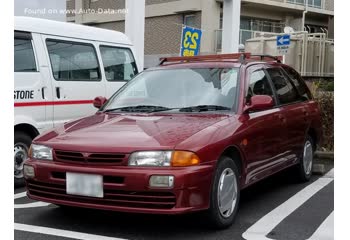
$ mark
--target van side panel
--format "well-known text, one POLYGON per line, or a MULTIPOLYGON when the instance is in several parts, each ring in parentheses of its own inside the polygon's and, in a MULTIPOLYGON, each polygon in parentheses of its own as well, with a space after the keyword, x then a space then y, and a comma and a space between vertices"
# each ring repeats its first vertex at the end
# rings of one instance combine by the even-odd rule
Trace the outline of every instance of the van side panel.
POLYGON ((43 75, 42 66, 46 64, 45 58, 42 58, 41 44, 40 37, 36 34, 29 34, 32 39, 27 39, 15 34, 15 42, 14 51, 15 58, 14 89, 14 102, 15 124, 26 123, 30 124, 35 127, 36 127, 39 132, 52 127, 52 119, 47 112, 47 101, 50 101, 50 93, 51 89, 49 80, 43 75), (31 52, 34 54, 35 62, 35 69, 28 69, 28 62, 32 61, 31 52))

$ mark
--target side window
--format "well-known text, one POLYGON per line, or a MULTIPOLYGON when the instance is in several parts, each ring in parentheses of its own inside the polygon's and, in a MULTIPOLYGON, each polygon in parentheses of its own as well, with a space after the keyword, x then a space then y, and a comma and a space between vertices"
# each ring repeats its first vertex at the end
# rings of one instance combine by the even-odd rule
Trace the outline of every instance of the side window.
POLYGON ((249 100, 252 96, 257 95, 268 95, 274 98, 272 89, 264 70, 260 69, 249 73, 249 83, 247 93, 247 99, 249 100))
POLYGON ((300 100, 298 94, 296 90, 292 85, 287 78, 287 76, 283 74, 282 70, 278 68, 268 68, 267 71, 269 75, 276 90, 278 99, 281 104, 286 104, 298 101, 300 100))
POLYGON ((63 81, 99 81, 101 78, 101 76, 96 53, 93 45, 89 44, 49 39, 46 42, 46 43, 51 63, 53 75, 56 80, 63 81))
POLYGON ((133 78, 133 76, 137 74, 137 69, 134 58, 130 49, 124 48, 105 46, 101 46, 100 49, 103 63, 106 77, 107 81, 127 81, 133 78))
POLYGON ((294 85, 297 89, 299 93, 303 98, 303 100, 308 100, 312 99, 311 93, 310 92, 307 86, 301 77, 298 73, 298 72, 293 69, 289 67, 283 67, 289 77, 292 81, 294 85))
POLYGON ((30 39, 26 39, 16 38, 14 40, 14 71, 17 72, 33 72, 37 71, 33 48, 32 44, 30 39))

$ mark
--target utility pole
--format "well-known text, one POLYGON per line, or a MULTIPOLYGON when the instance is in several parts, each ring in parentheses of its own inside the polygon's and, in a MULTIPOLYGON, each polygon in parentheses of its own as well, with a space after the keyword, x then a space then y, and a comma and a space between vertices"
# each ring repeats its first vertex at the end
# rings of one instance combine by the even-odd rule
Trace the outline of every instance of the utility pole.
POLYGON ((223 0, 223 19, 222 42, 222 53, 237 53, 239 49, 240 18, 241 6, 241 0, 223 0))
POLYGON ((137 61, 138 63, 139 71, 143 71, 144 65, 144 43, 145 21, 145 0, 126 0, 126 5, 125 28, 125 33, 133 44, 135 48, 137 61))

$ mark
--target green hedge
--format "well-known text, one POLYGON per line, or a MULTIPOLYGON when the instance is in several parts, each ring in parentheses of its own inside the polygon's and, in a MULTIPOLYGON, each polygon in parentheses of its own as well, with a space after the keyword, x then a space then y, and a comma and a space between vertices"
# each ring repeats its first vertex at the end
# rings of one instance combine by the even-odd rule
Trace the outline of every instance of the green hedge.
POLYGON ((323 143, 320 150, 327 151, 334 151, 334 92, 332 91, 334 87, 333 82, 314 82, 311 87, 315 100, 319 103, 321 114, 323 129, 323 143))

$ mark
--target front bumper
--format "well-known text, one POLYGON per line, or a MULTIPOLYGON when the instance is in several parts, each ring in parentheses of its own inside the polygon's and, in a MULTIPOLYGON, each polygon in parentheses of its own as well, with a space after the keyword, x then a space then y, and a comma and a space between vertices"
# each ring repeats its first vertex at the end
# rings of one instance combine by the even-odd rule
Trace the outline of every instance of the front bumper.
POLYGON ((210 188, 212 180, 213 169, 213 165, 203 165, 179 168, 169 168, 165 169, 140 167, 138 168, 133 168, 125 166, 96 166, 76 165, 64 163, 33 160, 28 159, 25 164, 35 167, 35 177, 30 179, 26 179, 27 193, 28 197, 32 199, 56 204, 116 211, 141 213, 168 214, 178 214, 207 209, 209 205, 210 188), (66 172, 94 174, 98 174, 103 176, 103 182, 104 198, 88 197, 66 194, 66 172), (174 184, 173 188, 149 188, 149 178, 153 175, 170 175, 174 176, 174 184))

